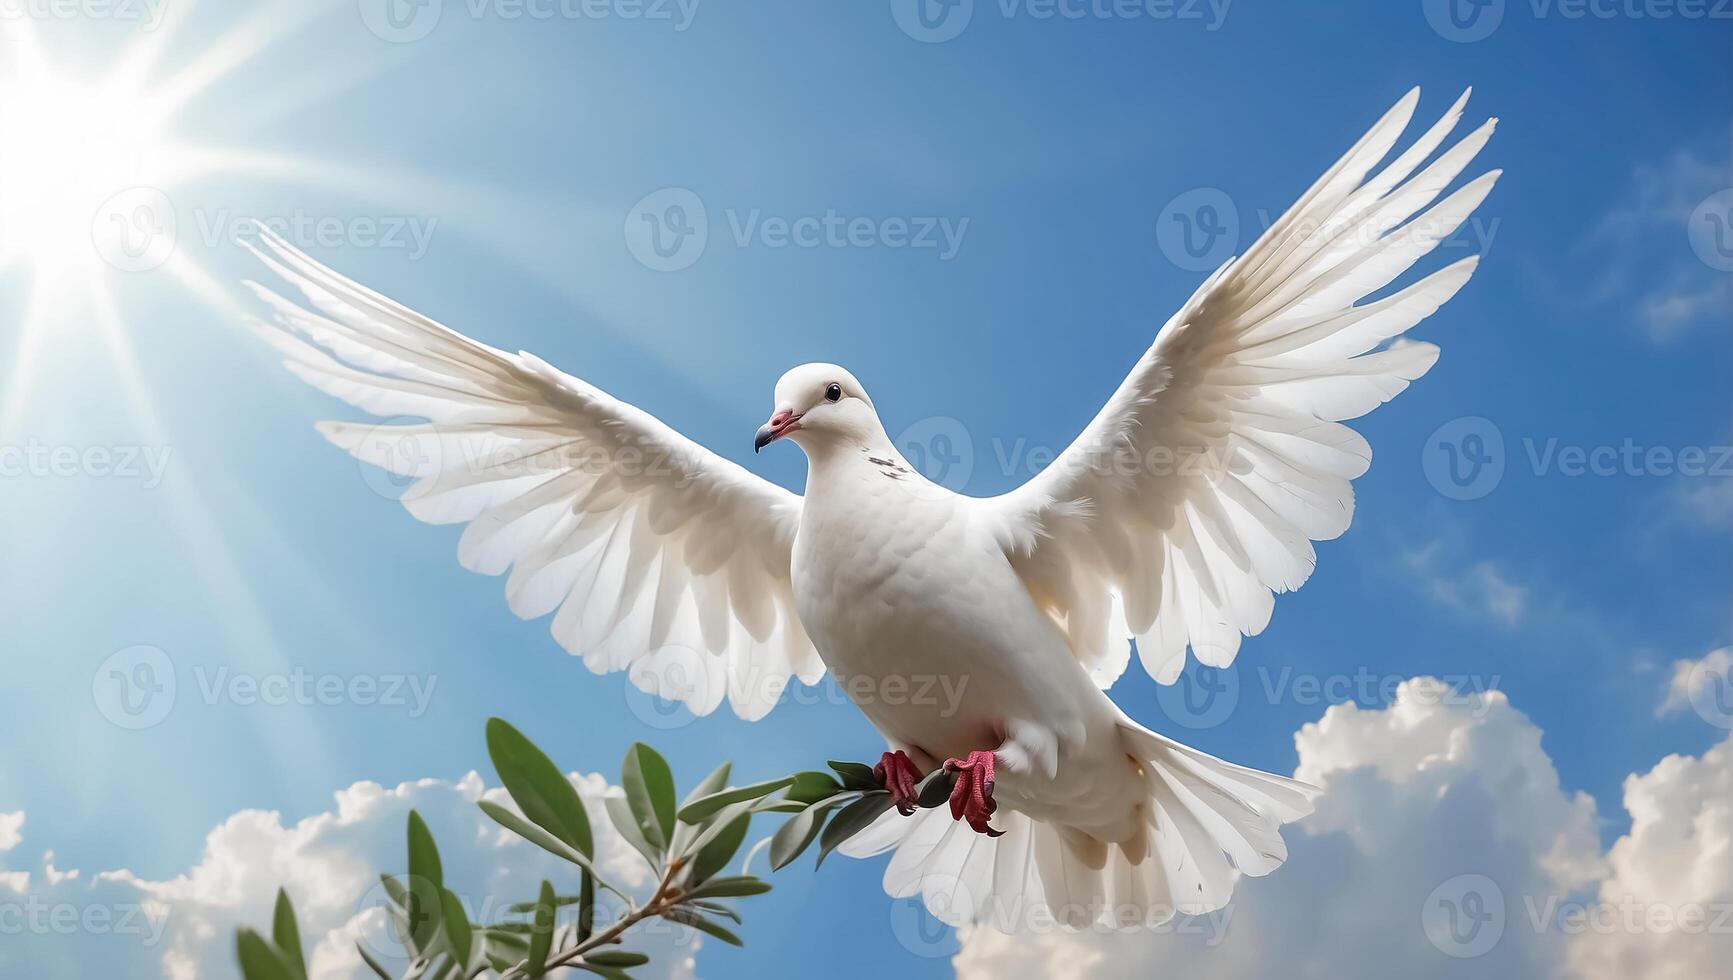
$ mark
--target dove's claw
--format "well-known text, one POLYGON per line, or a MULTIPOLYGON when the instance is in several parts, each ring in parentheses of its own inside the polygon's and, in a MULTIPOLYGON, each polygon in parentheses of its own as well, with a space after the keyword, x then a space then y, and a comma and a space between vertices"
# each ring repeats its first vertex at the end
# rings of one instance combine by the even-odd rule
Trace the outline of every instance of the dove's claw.
POLYGON ((966 821, 973 830, 995 838, 1004 832, 990 828, 988 821, 998 807, 993 797, 995 778, 996 756, 991 751, 978 750, 972 752, 963 760, 952 759, 945 763, 946 771, 956 774, 949 802, 953 818, 966 821))
POLYGON ((889 792, 898 812, 905 816, 912 815, 916 810, 919 797, 916 786, 922 775, 903 750, 885 752, 874 769, 874 773, 889 792))

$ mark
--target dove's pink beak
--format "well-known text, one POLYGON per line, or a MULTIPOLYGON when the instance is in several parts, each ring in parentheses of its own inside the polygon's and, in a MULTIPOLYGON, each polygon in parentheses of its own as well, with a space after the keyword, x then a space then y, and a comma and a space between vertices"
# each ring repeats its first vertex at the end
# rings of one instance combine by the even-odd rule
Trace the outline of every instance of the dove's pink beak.
POLYGON ((755 453, 759 452, 763 447, 787 434, 800 428, 799 422, 802 417, 784 409, 774 414, 766 424, 758 429, 755 437, 754 446, 755 453))

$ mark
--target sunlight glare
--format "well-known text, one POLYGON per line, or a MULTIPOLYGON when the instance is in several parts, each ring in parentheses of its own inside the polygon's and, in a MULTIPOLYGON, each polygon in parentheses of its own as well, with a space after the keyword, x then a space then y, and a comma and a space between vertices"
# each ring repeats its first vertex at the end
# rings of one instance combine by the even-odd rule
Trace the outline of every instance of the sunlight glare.
POLYGON ((73 262, 100 262, 101 236, 119 232, 101 211, 113 195, 150 180, 161 163, 162 150, 149 113, 138 94, 113 87, 85 86, 54 76, 44 69, 25 66, 15 79, 0 81, 0 132, 6 135, 0 150, 0 267, 23 258, 40 270, 73 262))

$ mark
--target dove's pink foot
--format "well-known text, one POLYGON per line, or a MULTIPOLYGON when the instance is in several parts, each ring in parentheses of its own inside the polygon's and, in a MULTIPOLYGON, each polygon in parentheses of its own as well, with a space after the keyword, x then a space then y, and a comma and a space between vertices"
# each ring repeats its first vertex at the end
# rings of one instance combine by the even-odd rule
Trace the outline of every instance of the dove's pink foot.
POLYGON ((916 786, 922 775, 904 751, 898 750, 894 752, 885 752, 880 761, 874 768, 874 772, 889 792, 898 811, 905 816, 913 814, 919 804, 916 786))
POLYGON ((945 764, 946 770, 956 775, 949 801, 953 819, 965 820, 973 830, 995 838, 1004 832, 990 828, 988 821, 998 807, 993 797, 996 757, 992 751, 978 750, 971 752, 964 760, 950 759, 945 764))

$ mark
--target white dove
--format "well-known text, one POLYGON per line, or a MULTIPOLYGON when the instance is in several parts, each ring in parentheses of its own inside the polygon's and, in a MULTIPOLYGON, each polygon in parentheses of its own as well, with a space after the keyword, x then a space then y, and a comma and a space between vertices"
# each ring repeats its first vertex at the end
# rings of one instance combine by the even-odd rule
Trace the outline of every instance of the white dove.
POLYGON ((804 364, 783 375, 754 448, 788 439, 809 460, 802 497, 753 475, 677 434, 668 425, 527 353, 510 354, 457 333, 327 269, 266 232, 259 256, 324 316, 249 284, 274 309, 274 324, 258 324, 295 375, 375 416, 410 416, 427 422, 380 425, 326 422, 318 430, 357 457, 416 480, 401 500, 415 517, 434 523, 469 522, 458 550, 470 570, 501 575, 512 610, 523 618, 555 613, 551 632, 596 672, 628 669, 632 681, 704 715, 726 698, 746 718, 768 712, 792 675, 811 684, 828 667, 890 744, 878 771, 906 812, 915 778, 947 765, 957 774, 948 814, 942 807, 911 814, 891 810, 843 847, 857 857, 896 848, 884 880, 892 895, 920 894, 949 923, 989 922, 1011 931, 1048 917, 1070 926, 1161 922, 1176 912, 1199 914, 1225 905, 1238 874, 1265 875, 1286 858, 1279 825, 1310 812, 1313 787, 1225 762, 1139 726, 1104 690, 1125 670, 1132 638, 1145 669, 1161 683, 1173 683, 1190 648, 1207 665, 1225 667, 1270 618, 1274 593, 1298 588, 1313 571, 1313 540, 1332 539, 1348 528, 1354 504, 1350 481, 1368 469, 1368 443, 1343 424, 1393 397, 1434 364, 1439 349, 1423 342, 1394 341, 1457 292, 1476 267, 1471 256, 1383 297, 1358 306, 1458 229, 1491 190, 1496 170, 1432 204, 1490 138, 1495 119, 1422 166, 1459 121, 1468 93, 1401 155, 1370 177, 1410 121, 1419 91, 1411 91, 1242 255, 1223 264, 1162 328, 1149 349, 1078 440, 1032 481, 987 499, 958 495, 927 481, 888 438, 863 384, 834 364, 804 364), (955 704, 889 693, 932 676, 959 682, 955 704))

